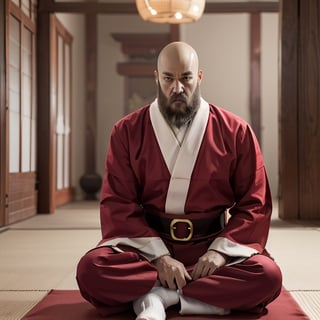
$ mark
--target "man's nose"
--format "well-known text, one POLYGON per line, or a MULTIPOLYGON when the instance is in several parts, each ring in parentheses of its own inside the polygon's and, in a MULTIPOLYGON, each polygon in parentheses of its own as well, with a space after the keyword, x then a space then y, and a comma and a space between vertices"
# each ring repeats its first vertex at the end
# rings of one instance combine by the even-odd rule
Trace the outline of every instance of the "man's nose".
POLYGON ((182 93, 184 90, 183 85, 179 80, 175 80, 173 86, 173 92, 177 94, 182 93))

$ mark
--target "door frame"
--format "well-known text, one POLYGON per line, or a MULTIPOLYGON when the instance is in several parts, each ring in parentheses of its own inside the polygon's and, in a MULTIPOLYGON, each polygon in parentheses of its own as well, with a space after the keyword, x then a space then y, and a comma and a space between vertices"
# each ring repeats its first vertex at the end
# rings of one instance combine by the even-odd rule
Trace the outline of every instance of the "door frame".
POLYGON ((5 63, 6 50, 5 46, 6 42, 6 7, 7 1, 1 1, 0 4, 0 178, 1 176, 0 183, 0 227, 7 225, 8 215, 8 160, 7 155, 8 145, 7 136, 8 138, 7 129, 7 125, 8 121, 7 114, 8 109, 6 103, 6 61, 5 63))
POLYGON ((55 148, 56 144, 55 134, 56 118, 55 110, 56 106, 57 90, 57 56, 55 38, 56 40, 56 28, 62 29, 62 26, 54 15, 48 12, 42 13, 38 16, 37 49, 38 65, 43 66, 37 69, 38 88, 42 88, 37 92, 38 108, 38 129, 37 133, 38 141, 37 167, 39 187, 38 192, 38 213, 54 213, 56 206, 72 200, 73 196, 72 190, 66 189, 60 192, 56 192, 56 152, 55 148))
MULTIPOLYGON (((62 37, 64 45, 66 44, 70 47, 69 56, 69 87, 68 85, 69 90, 70 104, 69 113, 70 129, 69 148, 68 167, 69 176, 68 179, 71 184, 71 164, 72 160, 71 153, 71 140, 72 130, 71 126, 72 118, 72 46, 73 38, 72 36, 61 22, 55 15, 51 15, 51 50, 52 56, 51 67, 52 65, 51 73, 52 75, 51 80, 51 89, 52 97, 51 102, 53 103, 52 108, 54 116, 54 129, 56 126, 56 110, 58 101, 54 98, 61 94, 63 95, 63 100, 65 103, 65 89, 63 92, 59 92, 59 82, 58 49, 58 36, 62 37)), ((52 145, 54 158, 54 168, 53 172, 54 176, 52 178, 55 182, 53 195, 54 199, 55 207, 62 205, 73 200, 74 195, 74 191, 71 185, 61 189, 57 189, 56 185, 57 169, 57 139, 54 139, 54 145, 52 145)), ((63 50, 63 74, 65 74, 65 58, 67 58, 63 50)), ((67 88, 65 84, 63 84, 63 89, 67 88)), ((54 130, 54 134, 56 137, 56 130, 54 130)), ((65 175, 65 166, 63 169, 65 175)))

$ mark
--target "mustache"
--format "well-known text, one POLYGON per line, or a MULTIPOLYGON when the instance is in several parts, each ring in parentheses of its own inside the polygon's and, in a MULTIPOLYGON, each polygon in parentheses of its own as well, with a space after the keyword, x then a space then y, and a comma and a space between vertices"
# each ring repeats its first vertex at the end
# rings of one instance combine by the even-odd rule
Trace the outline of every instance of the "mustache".
POLYGON ((179 100, 185 103, 187 103, 187 99, 185 95, 183 94, 174 94, 170 97, 169 102, 171 103, 177 100, 179 100))

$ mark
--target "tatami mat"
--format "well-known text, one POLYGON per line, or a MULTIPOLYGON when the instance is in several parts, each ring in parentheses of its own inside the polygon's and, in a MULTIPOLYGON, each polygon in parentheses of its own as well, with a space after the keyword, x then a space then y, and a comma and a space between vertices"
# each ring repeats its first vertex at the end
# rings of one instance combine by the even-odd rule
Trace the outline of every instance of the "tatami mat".
POLYGON ((271 228, 269 238, 267 245, 268 249, 283 271, 283 281, 287 290, 320 290, 319 270, 320 260, 320 250, 315 250, 315 244, 320 244, 320 231, 312 228, 289 228, 285 229, 271 228))
POLYGON ((58 208, 54 214, 39 214, 31 218, 17 223, 10 226, 10 229, 87 229, 100 229, 99 203, 94 201, 80 201, 58 208))
POLYGON ((320 291, 292 291, 291 294, 301 307, 304 312, 309 316, 311 320, 319 320, 320 318, 320 291))
POLYGON ((39 302, 48 292, 46 291, 0 291, 0 320, 20 320, 24 314, 39 302))
MULTIPOLYGON (((0 291, 0 320, 19 320, 41 300, 44 296, 48 294, 48 291, 0 291)), ((320 320, 320 292, 310 292, 300 291, 298 292, 291 292, 291 294, 310 318, 310 320, 320 320)))
MULTIPOLYGON (((58 208, 54 214, 42 214, 10 226, 0 234, 0 320, 17 320, 37 303, 51 289, 73 290, 78 288, 74 277, 77 263, 82 255, 99 241, 101 236, 100 230, 99 207, 98 202, 77 202, 58 208)), ((276 207, 271 226, 270 235, 267 245, 268 249, 282 269, 285 286, 312 320, 320 320, 320 281, 318 268, 320 264, 320 251, 316 249, 320 241, 320 230, 319 223, 312 222, 308 223, 292 222, 287 222, 277 219, 276 207)))
POLYGON ((75 272, 76 263, 85 252, 95 246, 100 238, 100 231, 98 230, 9 230, 0 234, 0 290, 49 290, 54 288, 61 287, 61 282, 71 274, 75 272))

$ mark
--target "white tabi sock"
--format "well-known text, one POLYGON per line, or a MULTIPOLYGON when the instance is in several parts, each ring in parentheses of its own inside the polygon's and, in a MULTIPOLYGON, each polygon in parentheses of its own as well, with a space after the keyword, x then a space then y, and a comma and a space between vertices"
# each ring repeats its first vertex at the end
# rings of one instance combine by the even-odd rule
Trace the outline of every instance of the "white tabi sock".
POLYGON ((230 313, 230 310, 228 310, 204 303, 198 300, 187 297, 180 295, 180 299, 181 309, 179 313, 182 315, 190 315, 194 314, 201 315, 201 314, 206 315, 226 315, 230 313))
POLYGON ((150 291, 150 293, 153 293, 159 296, 161 299, 165 308, 165 309, 169 307, 178 303, 179 301, 179 295, 177 291, 177 290, 161 287, 153 287, 150 291))
POLYGON ((155 287, 150 290, 150 292, 145 295, 134 301, 133 306, 135 312, 137 316, 136 320, 165 320, 166 316, 165 309, 170 306, 179 303, 179 298, 178 293, 174 290, 168 289, 161 287, 155 287))

